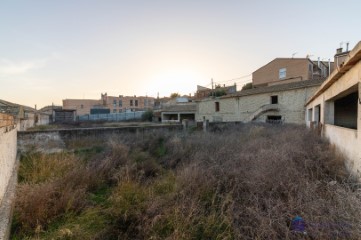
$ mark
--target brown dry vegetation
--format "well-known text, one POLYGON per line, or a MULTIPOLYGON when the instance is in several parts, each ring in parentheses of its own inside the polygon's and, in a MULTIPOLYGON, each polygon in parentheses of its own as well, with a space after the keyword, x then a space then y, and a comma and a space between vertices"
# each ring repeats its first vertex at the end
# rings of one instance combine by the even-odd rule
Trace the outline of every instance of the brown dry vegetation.
POLYGON ((301 239, 361 239, 361 201, 358 189, 346 172, 342 159, 329 144, 303 127, 290 125, 279 126, 259 125, 236 125, 217 128, 217 132, 207 133, 198 132, 188 133, 177 133, 160 131, 138 135, 111 136, 104 146, 93 146, 85 150, 83 144, 72 143, 68 153, 46 155, 38 153, 30 153, 21 159, 20 179, 13 223, 12 239, 301 239), (290 230, 291 220, 298 215, 306 220, 307 235, 302 236, 290 230), (80 150, 75 146, 83 146, 80 150))

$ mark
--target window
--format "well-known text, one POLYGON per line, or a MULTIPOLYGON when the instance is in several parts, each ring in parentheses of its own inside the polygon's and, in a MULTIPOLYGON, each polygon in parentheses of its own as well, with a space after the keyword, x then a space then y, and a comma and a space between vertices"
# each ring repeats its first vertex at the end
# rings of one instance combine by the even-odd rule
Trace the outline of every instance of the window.
POLYGON ((135 106, 138 106, 138 100, 135 100, 135 106))
POLYGON ((310 121, 311 123, 312 119, 312 115, 313 109, 311 108, 309 109, 308 110, 308 121, 310 121))
POLYGON ((82 110, 84 107, 84 105, 82 103, 80 107, 81 107, 82 110))
POLYGON ((119 107, 122 107, 122 100, 119 100, 119 107))
POLYGON ((114 98, 113 103, 114 104, 116 105, 116 100, 114 98))
POLYGON ((113 113, 116 113, 117 110, 115 109, 113 109, 113 113))
POLYGON ((130 106, 133 106, 133 100, 130 100, 130 106))
POLYGON ((220 111, 220 106, 219 102, 215 102, 215 111, 218 112, 220 111))
POLYGON ((279 69, 279 79, 283 79, 286 78, 286 68, 283 68, 279 69))
POLYGON ((357 129, 358 114, 359 94, 357 91, 347 95, 337 99, 334 102, 334 125, 347 128, 353 129, 357 129))
POLYGON ((278 96, 277 95, 275 96, 271 96, 271 104, 278 104, 278 96))

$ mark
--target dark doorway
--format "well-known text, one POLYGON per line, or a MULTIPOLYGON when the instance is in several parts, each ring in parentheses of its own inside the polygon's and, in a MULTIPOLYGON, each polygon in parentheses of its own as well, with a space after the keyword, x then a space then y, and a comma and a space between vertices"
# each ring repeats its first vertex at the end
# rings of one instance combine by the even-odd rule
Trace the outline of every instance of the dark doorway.
POLYGON ((272 116, 267 116, 266 122, 268 123, 277 124, 282 123, 282 116, 274 116, 270 115, 272 116))
POLYGON ((353 129, 357 129, 357 122, 358 92, 354 92, 342 98, 341 98, 334 101, 334 125, 339 126, 353 129))

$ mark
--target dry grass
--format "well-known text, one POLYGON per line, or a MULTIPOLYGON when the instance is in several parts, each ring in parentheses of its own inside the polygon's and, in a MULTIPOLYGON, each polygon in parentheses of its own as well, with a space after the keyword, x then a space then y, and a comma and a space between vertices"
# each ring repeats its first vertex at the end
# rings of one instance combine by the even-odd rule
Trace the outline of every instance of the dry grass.
MULTIPOLYGON (((330 145, 303 127, 295 126, 244 125, 232 126, 226 125, 212 133, 195 132, 191 134, 157 131, 141 135, 112 136, 102 152, 93 157, 81 155, 42 155, 32 159, 30 164, 23 160, 24 181, 19 187, 13 232, 14 238, 67 239, 301 239, 361 239, 361 215, 359 190, 354 187, 354 181, 347 173, 342 159, 330 145), (298 215, 305 219, 307 235, 302 237, 290 230, 291 220, 298 215), (52 164, 45 163, 54 157, 52 164)), ((86 145, 78 143, 72 147, 86 145)))

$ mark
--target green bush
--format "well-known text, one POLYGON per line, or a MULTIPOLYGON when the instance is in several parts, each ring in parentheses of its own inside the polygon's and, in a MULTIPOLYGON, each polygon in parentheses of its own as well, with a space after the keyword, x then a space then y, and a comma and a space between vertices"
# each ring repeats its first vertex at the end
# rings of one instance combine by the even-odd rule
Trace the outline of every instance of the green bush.
POLYGON ((153 117, 154 115, 152 110, 147 110, 147 111, 143 113, 141 118, 143 122, 144 121, 148 121, 151 122, 153 121, 153 117))

